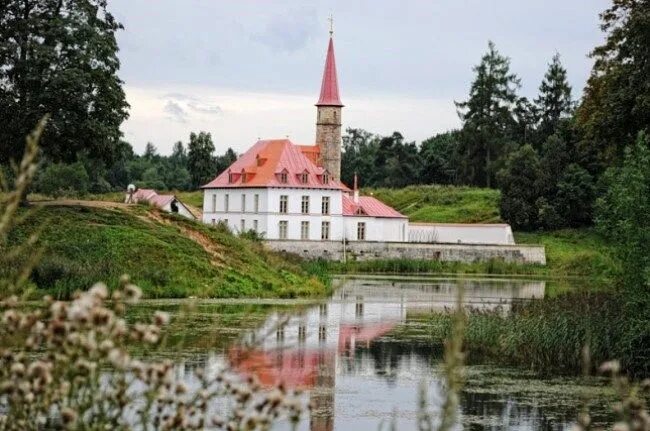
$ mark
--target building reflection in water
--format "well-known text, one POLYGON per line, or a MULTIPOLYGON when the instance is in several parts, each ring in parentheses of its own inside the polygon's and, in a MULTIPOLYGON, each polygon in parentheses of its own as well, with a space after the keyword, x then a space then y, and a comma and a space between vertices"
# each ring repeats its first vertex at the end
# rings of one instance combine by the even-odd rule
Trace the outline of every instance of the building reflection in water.
MULTIPOLYGON (((496 280, 464 281, 391 281, 365 278, 346 280, 329 302, 309 308, 289 317, 277 314, 271 316, 262 327, 247 336, 247 341, 256 343, 252 350, 234 346, 229 353, 229 359, 235 370, 243 375, 255 375, 264 386, 272 387, 281 383, 288 388, 308 391, 312 408, 310 413, 309 430, 334 430, 336 413, 335 403, 337 377, 370 371, 390 384, 395 378, 404 361, 412 361, 413 354, 430 367, 437 352, 426 346, 398 340, 375 342, 389 333, 398 325, 406 322, 407 314, 446 310, 454 307, 460 285, 464 290, 464 307, 509 313, 514 302, 544 297, 545 282, 509 282, 496 280), (264 335, 276 333, 274 337, 264 335)), ((465 407, 472 409, 474 404, 471 399, 464 398, 465 407)), ((342 421, 337 423, 338 428, 347 429, 342 421)), ((393 404, 399 408, 400 400, 394 398, 393 404)))

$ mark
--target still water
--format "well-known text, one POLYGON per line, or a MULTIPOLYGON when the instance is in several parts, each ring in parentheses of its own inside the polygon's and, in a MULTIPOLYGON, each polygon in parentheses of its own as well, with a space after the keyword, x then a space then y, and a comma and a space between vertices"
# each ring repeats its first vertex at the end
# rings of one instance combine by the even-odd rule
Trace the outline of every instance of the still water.
MULTIPOLYGON (((303 390, 315 407, 298 428, 305 430, 376 430, 383 424, 384 429, 394 422, 400 430, 415 429, 418 412, 419 388, 424 385, 430 413, 435 418, 444 399, 441 348, 429 342, 430 316, 455 307, 458 289, 464 289, 464 306, 508 314, 516 302, 542 300, 547 287, 544 281, 534 281, 499 279, 399 278, 366 276, 336 280, 338 287, 330 299, 319 303, 283 300, 202 301, 193 305, 191 312, 181 313, 187 304, 162 301, 146 305, 140 311, 153 307, 177 313, 166 353, 181 363, 181 367, 203 366, 210 363, 227 363, 242 375, 254 375, 265 385, 271 387, 281 382, 288 387, 303 390)), ((590 411, 595 422, 607 425, 611 420, 608 411, 613 395, 603 380, 580 381, 564 377, 544 378, 524 370, 477 363, 466 366, 466 380, 460 403, 458 429, 477 429, 561 430, 570 428, 585 399, 589 399, 590 411)))

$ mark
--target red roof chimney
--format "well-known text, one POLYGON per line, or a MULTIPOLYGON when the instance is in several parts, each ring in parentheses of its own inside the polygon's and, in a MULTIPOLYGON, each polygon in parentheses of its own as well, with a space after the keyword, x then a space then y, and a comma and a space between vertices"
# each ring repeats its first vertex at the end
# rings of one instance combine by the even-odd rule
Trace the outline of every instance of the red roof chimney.
POLYGON ((332 37, 330 37, 321 88, 320 97, 316 106, 344 106, 340 101, 336 67, 333 43, 332 37))

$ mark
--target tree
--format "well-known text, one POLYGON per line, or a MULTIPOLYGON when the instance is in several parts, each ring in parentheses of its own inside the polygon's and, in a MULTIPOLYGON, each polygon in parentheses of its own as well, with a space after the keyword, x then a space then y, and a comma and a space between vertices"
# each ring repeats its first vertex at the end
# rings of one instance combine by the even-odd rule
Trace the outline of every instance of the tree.
POLYGON ((377 149, 377 137, 371 133, 362 129, 347 128, 345 135, 342 138, 342 147, 341 180, 344 184, 352 185, 354 180, 354 175, 357 174, 360 180, 360 184, 367 186, 372 186, 372 176, 375 164, 375 160, 377 149))
POLYGON ((423 141, 420 147, 419 154, 422 164, 422 168, 419 177, 420 181, 426 184, 452 184, 456 181, 458 165, 457 158, 457 154, 459 135, 459 131, 452 131, 435 135, 423 141))
POLYGON ((89 157, 109 163, 113 161, 121 134, 120 125, 127 117, 128 105, 117 72, 119 68, 118 49, 115 34, 122 27, 107 10, 106 0, 6 0, 0 3, 0 125, 0 164, 19 157, 26 135, 44 114, 50 113, 51 117, 41 142, 43 153, 52 161, 74 162, 82 152, 89 157))
POLYGON ((483 56, 480 63, 473 69, 477 74, 471 85, 469 99, 464 102, 456 102, 459 116, 463 122, 461 140, 463 156, 465 160, 464 169, 464 179, 470 184, 491 187, 494 174, 493 161, 501 156, 501 149, 506 142, 511 139, 514 124, 513 111, 518 99, 515 91, 520 87, 520 80, 510 72, 510 60, 499 53, 492 42, 489 42, 488 53, 483 56))
POLYGON ((82 195, 88 192, 90 180, 87 172, 81 162, 77 162, 73 164, 67 164, 59 163, 50 165, 38 176, 35 186, 37 191, 46 195, 58 198, 62 196, 77 196, 82 195))
POLYGON ((600 232, 616 246, 623 262, 624 267, 623 274, 625 285, 634 290, 645 289, 646 295, 650 295, 650 230, 650 149, 648 145, 648 138, 646 134, 640 133, 636 143, 626 149, 622 166, 609 168, 604 176, 603 181, 606 186, 606 193, 596 201, 596 225, 600 232))
POLYGON ((214 178, 216 174, 216 170, 215 161, 213 155, 215 148, 211 138, 211 134, 201 131, 198 135, 192 132, 190 135, 190 140, 188 146, 188 168, 192 181, 192 186, 196 188, 208 182, 214 178))
POLYGON ((605 43, 592 51, 591 55, 594 60, 594 65, 584 93, 583 100, 577 112, 577 122, 586 136, 581 148, 585 159, 593 160, 592 173, 599 173, 621 160, 626 146, 633 144, 638 132, 649 129, 650 125, 650 29, 650 0, 613 0, 613 5, 601 14, 601 29, 608 34, 605 43))
POLYGON ((218 175, 227 169, 233 163, 237 160, 237 155, 232 148, 229 147, 223 155, 216 157, 215 167, 216 169, 215 176, 218 175))
POLYGON ((500 207, 501 217, 509 223, 516 229, 531 229, 537 226, 538 218, 537 202, 540 196, 538 188, 538 179, 540 175, 539 158, 533 147, 529 144, 523 146, 518 150, 510 154, 503 169, 498 173, 498 180, 501 190, 500 207))
POLYGON ((179 141, 174 144, 173 148, 172 153, 169 159, 170 163, 175 167, 181 167, 185 168, 187 165, 187 152, 182 142, 179 141))
POLYGON ((557 185, 557 193, 553 203, 565 226, 577 227, 590 224, 592 219, 592 207, 595 196, 595 188, 593 178, 585 169, 574 163, 568 165, 559 178, 557 185))
POLYGON ((571 116, 573 112, 573 102, 571 96, 571 88, 568 82, 566 69, 561 65, 559 53, 555 53, 539 88, 539 95, 535 100, 536 110, 539 120, 538 133, 541 143, 549 136, 556 132, 560 122, 563 118, 567 118, 571 116))
POLYGON ((153 143, 149 142, 146 145, 145 150, 143 154, 143 158, 148 161, 153 161, 159 157, 158 152, 156 147, 153 143))

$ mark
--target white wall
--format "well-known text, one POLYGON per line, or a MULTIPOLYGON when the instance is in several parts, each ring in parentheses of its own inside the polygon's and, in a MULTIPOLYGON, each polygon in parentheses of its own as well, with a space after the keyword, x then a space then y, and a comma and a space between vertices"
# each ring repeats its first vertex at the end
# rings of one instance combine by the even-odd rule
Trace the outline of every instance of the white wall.
POLYGON ((383 218, 356 216, 345 217, 346 239, 352 241, 358 240, 357 236, 359 223, 366 223, 366 241, 379 241, 398 242, 407 241, 408 229, 408 220, 404 218, 383 218))
POLYGON ((333 190, 274 188, 232 188, 228 189, 204 189, 203 222, 209 224, 226 221, 233 232, 240 232, 243 219, 246 230, 253 229, 255 220, 258 224, 258 232, 262 233, 266 239, 279 239, 279 227, 280 221, 288 221, 287 239, 301 240, 301 223, 305 221, 309 222, 309 240, 321 240, 322 221, 330 221, 330 240, 341 240, 343 231, 342 206, 342 192, 338 190, 333 190), (322 197, 330 197, 330 211, 328 215, 322 215, 322 197), (280 198, 283 194, 288 196, 288 206, 286 214, 280 213, 280 198), (309 214, 302 214, 302 196, 309 196, 309 214), (255 213, 254 202, 255 194, 259 195, 259 210, 255 213), (242 211, 242 194, 246 200, 245 211, 242 211), (228 212, 225 211, 225 198, 228 194, 228 212), (216 208, 213 207, 213 196, 216 196, 216 208))
POLYGON ((409 225, 409 242, 435 243, 474 244, 485 244, 508 245, 516 244, 510 226, 505 224, 479 224, 475 225, 471 224, 421 224, 418 223, 409 225))
MULTIPOLYGON (((178 210, 177 214, 178 214, 189 219, 195 220, 196 216, 191 213, 181 202, 177 200, 177 206, 178 210)), ((171 202, 163 206, 162 210, 171 213, 173 213, 171 207, 171 202)))

